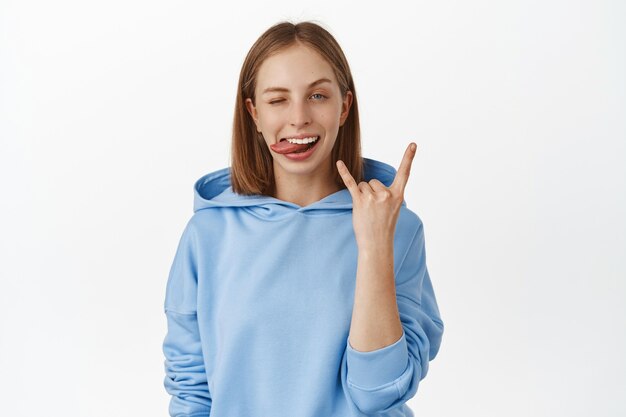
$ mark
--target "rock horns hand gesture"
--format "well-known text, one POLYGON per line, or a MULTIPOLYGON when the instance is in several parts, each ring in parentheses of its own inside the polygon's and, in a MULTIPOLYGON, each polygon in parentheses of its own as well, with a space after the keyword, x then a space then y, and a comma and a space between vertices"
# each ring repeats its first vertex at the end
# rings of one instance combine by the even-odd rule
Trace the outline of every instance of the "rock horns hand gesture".
POLYGON ((405 152, 399 168, 392 184, 388 188, 380 181, 374 178, 368 182, 362 181, 358 185, 341 159, 336 164, 339 172, 352 197, 353 203, 353 225, 358 249, 377 249, 389 244, 393 245, 395 229, 401 205, 404 199, 404 191, 409 177, 411 165, 416 153, 417 145, 411 141, 405 152))

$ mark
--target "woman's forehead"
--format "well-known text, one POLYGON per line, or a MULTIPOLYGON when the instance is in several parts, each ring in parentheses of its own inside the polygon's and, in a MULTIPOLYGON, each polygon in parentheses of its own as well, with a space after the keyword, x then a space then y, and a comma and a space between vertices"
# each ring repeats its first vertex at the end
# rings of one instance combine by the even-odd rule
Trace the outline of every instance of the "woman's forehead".
POLYGON ((318 53, 312 49, 304 46, 293 46, 276 53, 265 60, 260 67, 257 76, 257 87, 262 93, 268 90, 273 92, 278 91, 286 91, 297 88, 310 88, 316 86, 330 86, 337 83, 331 65, 318 53))

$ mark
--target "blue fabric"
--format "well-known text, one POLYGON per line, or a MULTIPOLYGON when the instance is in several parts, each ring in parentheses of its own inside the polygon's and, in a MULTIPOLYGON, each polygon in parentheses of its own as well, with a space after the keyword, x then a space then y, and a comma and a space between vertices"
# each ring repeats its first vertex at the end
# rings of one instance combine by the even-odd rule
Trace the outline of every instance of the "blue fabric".
MULTIPOLYGON (((419 382, 427 375, 429 361, 435 358, 440 346, 444 327, 426 265, 424 231, 421 219, 402 202, 394 239, 394 272, 397 300, 403 333, 399 340, 378 350, 363 352, 353 349, 348 340, 354 297, 358 253, 352 223, 352 199, 348 189, 343 189, 305 207, 268 196, 245 196, 232 193, 229 167, 202 176, 194 186, 194 212, 183 231, 168 277, 164 306, 168 328, 163 344, 165 372, 164 387, 171 396, 169 414, 178 417, 321 417, 374 416, 387 417, 414 416, 405 403, 416 394, 419 382)), ((364 158, 365 181, 376 178, 389 187, 397 171, 383 162, 364 158)))

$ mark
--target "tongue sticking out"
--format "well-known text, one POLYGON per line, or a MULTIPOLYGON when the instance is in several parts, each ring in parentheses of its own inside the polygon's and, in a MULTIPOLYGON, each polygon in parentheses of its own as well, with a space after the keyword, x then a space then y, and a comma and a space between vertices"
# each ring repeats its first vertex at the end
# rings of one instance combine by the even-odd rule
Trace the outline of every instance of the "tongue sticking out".
POLYGON ((279 141, 281 142, 269 145, 274 152, 282 154, 295 153, 293 152, 303 151, 313 146, 316 142, 305 144, 299 144, 291 143, 286 140, 279 141))

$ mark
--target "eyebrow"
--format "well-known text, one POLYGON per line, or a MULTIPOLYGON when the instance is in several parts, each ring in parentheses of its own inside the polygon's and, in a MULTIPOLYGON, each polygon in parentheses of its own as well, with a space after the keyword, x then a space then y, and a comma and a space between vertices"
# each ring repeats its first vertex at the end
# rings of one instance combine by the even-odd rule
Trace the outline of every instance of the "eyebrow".
MULTIPOLYGON (((265 94, 271 92, 289 92, 289 89, 288 89, 284 87, 269 87, 265 89, 264 89, 262 93, 263 94, 265 94)), ((332 83, 331 79, 325 78, 321 78, 309 84, 308 88, 310 88, 325 82, 332 83)))

